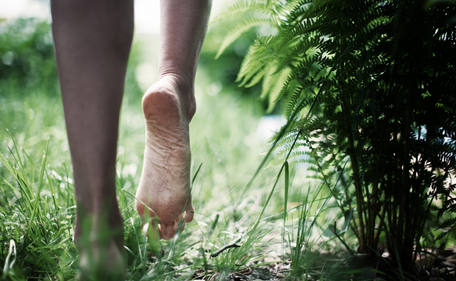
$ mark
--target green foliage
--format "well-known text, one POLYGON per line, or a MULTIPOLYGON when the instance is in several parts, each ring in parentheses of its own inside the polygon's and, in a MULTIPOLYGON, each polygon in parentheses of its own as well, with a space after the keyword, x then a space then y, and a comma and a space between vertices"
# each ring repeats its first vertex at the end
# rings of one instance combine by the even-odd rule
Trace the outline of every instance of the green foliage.
POLYGON ((50 26, 48 22, 31 18, 29 19, 20 19, 0 22, 0 89, 0 96, 21 94, 22 95, 31 92, 43 92, 49 95, 56 95, 58 92, 57 72, 54 59, 54 50, 50 26))
POLYGON ((263 113, 267 105, 264 101, 259 100, 255 95, 261 90, 259 86, 255 86, 250 88, 240 87, 233 82, 236 78, 242 63, 242 61, 247 52, 250 45, 256 37, 256 31, 254 28, 245 32, 243 37, 236 40, 230 45, 225 50, 221 55, 214 59, 217 55, 220 43, 223 41, 224 36, 236 22, 227 21, 219 23, 213 22, 209 27, 202 50, 199 61, 199 73, 207 77, 207 82, 211 84, 210 94, 214 96, 218 95, 221 91, 226 92, 230 92, 243 100, 247 100, 258 105, 256 109, 260 117, 263 113))
MULTIPOLYGON (((209 272, 223 271, 227 276, 253 260, 257 260, 265 231, 262 220, 258 231, 245 236, 245 229, 256 221, 266 190, 261 188, 265 183, 259 183, 258 187, 249 191, 248 196, 239 196, 245 182, 255 170, 255 165, 262 157, 258 155, 262 144, 251 131, 258 121, 255 113, 259 107, 246 99, 234 98, 230 91, 238 87, 224 87, 216 96, 212 96, 210 75, 216 71, 206 65, 200 66, 195 95, 198 101, 198 111, 191 123, 192 138, 193 174, 203 162, 192 188, 193 203, 196 211, 194 222, 187 225, 185 231, 172 241, 158 243, 162 249, 161 256, 153 253, 154 246, 141 231, 141 220, 134 207, 134 195, 140 178, 144 148, 144 120, 141 108, 141 92, 135 80, 135 67, 145 59, 137 40, 133 45, 127 73, 125 97, 122 108, 117 165, 117 192, 120 208, 124 219, 125 247, 128 258, 128 280, 190 280, 197 268, 203 268, 205 258, 209 272), (216 257, 210 257, 210 253, 216 251, 237 236, 242 236, 241 247, 229 249, 216 257), (211 238, 208 229, 216 215, 221 217, 211 238), (211 239, 200 240, 203 236, 211 239)), ((4 161, 0 160, 0 280, 48 279, 57 280, 74 280, 77 276, 79 255, 73 243, 75 211, 73 178, 60 96, 52 94, 40 85, 47 82, 40 80, 36 88, 19 83, 19 78, 8 77, 3 81, 0 98, 0 154, 4 161)), ((36 33, 18 28, 16 36, 28 42, 36 33)), ((213 61, 216 50, 202 54, 213 61)), ((39 79, 57 79, 56 72, 54 76, 44 76, 39 79)), ((29 52, 20 54, 36 53, 35 46, 31 46, 29 52)), ((46 34, 50 34, 50 27, 47 23, 46 34)), ((18 54, 14 47, 9 50, 18 54)), ((232 50, 233 57, 238 55, 232 50)))
MULTIPOLYGON (((359 252, 369 253, 376 249, 381 237, 385 237, 390 252, 396 260, 409 264, 413 259, 414 244, 419 251, 426 220, 434 217, 431 208, 436 199, 442 200, 437 217, 455 211, 454 192, 456 129, 456 103, 454 78, 456 74, 456 33, 455 28, 456 4, 452 1, 331 1, 258 1, 236 3, 228 12, 228 16, 247 13, 258 19, 269 18, 273 33, 257 38, 251 46, 236 80, 246 87, 262 82, 263 89, 262 96, 268 97, 270 111, 280 101, 286 101, 285 112, 288 122, 271 142, 271 149, 278 147, 278 160, 285 161, 308 162, 316 177, 324 181, 344 213, 356 205, 356 212, 351 227, 359 242, 359 252)), ((255 22, 263 24, 262 20, 250 20, 233 29, 235 35, 255 22)), ((454 220, 449 217, 441 226, 453 228, 454 220)), ((228 36, 227 42, 233 41, 234 37, 228 36)))
POLYGON ((0 153, 0 166, 10 172, 4 176, 0 177, 0 186, 2 193, 0 207, 0 260, 4 265, 1 277, 5 280, 24 280, 28 278, 34 278, 45 279, 49 276, 55 274, 59 279, 66 280, 74 277, 76 268, 73 261, 77 255, 77 251, 71 240, 75 218, 74 197, 70 188, 71 180, 68 176, 68 172, 65 166, 53 170, 46 168, 49 145, 48 141, 40 163, 36 165, 25 151, 20 151, 15 142, 11 150, 11 158, 6 158, 0 153))

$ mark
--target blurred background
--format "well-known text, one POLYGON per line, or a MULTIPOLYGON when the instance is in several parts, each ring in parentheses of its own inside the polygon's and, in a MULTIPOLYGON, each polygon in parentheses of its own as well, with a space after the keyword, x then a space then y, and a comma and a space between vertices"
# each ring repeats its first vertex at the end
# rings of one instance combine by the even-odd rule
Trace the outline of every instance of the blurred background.
MULTIPOLYGON (((259 99, 260 87, 240 88, 235 81, 243 58, 256 35, 256 30, 252 30, 229 46, 219 58, 214 59, 224 37, 233 25, 228 19, 220 23, 210 25, 201 55, 196 81, 197 112, 191 124, 191 138, 193 158, 193 172, 202 164, 194 190, 194 200, 220 207, 219 196, 230 195, 232 205, 237 190, 243 188, 255 172, 267 148, 266 141, 284 122, 281 116, 264 117, 267 104, 259 99)), ((48 137, 50 142, 48 165, 57 170, 70 165, 69 154, 59 90, 50 25, 49 1, 35 0, 0 0, 0 117, 0 153, 8 156, 15 142, 33 160, 39 161, 48 137)), ((159 0, 135 0, 135 34, 127 74, 121 117, 118 156, 118 174, 130 180, 124 180, 122 188, 134 188, 138 183, 141 169, 144 144, 144 126, 140 103, 143 92, 156 81, 159 34, 159 0)), ((231 1, 215 0, 213 4, 212 18, 224 9, 231 1)), ((0 162, 0 176, 7 174, 0 162)), ((274 173, 270 175, 266 181, 272 181, 274 173)))
MULTIPOLYGON (((206 237, 205 247, 215 249, 246 234, 247 230, 255 226, 241 251, 229 252, 211 261, 221 268, 242 266, 253 260, 261 260, 266 252, 270 260, 278 258, 284 236, 280 234, 285 226, 284 209, 289 209, 288 218, 298 217, 298 203, 310 197, 311 184, 301 163, 290 167, 286 180, 276 181, 280 167, 267 164, 260 172, 253 183, 248 185, 268 149, 267 140, 286 122, 281 115, 273 115, 280 111, 280 102, 273 111, 266 114, 268 102, 260 99, 261 85, 245 88, 235 82, 243 59, 260 29, 252 28, 227 47, 221 56, 215 59, 223 40, 240 17, 209 25, 198 67, 195 89, 197 111, 190 125, 192 156, 192 198, 196 213, 193 222, 186 227, 183 243, 179 242, 179 249, 174 252, 178 260, 175 264, 182 264, 181 258, 192 267, 189 274, 203 262, 195 257, 201 254, 194 246, 206 237), (191 253, 189 258, 179 251, 191 253)), ((46 241, 34 248, 25 242, 19 245, 18 252, 24 254, 14 274, 28 276, 59 275, 61 280, 69 280, 77 270, 77 253, 71 239, 75 220, 75 207, 71 165, 54 56, 49 1, 39 0, 0 0, 0 156, 7 160, 0 161, 0 242, 0 264, 8 255, 6 243, 11 239, 22 240, 35 213, 30 211, 31 201, 40 210, 38 215, 46 241), (43 265, 35 262, 42 259, 43 251, 52 259, 58 257, 56 262, 43 265), (30 184, 17 180, 19 175, 30 184), (37 192, 42 182, 46 185, 37 192), (36 195, 37 201, 31 200, 36 195)), ((159 0, 135 0, 135 33, 126 78, 119 133, 117 165, 117 192, 120 206, 125 223, 125 245, 133 251, 129 257, 129 271, 144 275, 150 266, 160 267, 162 263, 154 263, 137 251, 146 247, 141 231, 141 222, 134 208, 134 196, 141 175, 144 147, 144 121, 141 106, 143 92, 156 81, 159 39, 159 0)), ((227 0, 213 0, 212 18, 233 2, 227 0)), ((337 210, 330 209, 321 216, 323 228, 336 217, 337 210)), ((312 199, 310 211, 321 210, 327 199, 319 201, 312 199)), ((329 192, 318 189, 315 196, 329 196, 329 192)), ((289 231, 288 236, 291 244, 295 234, 289 231)), ((310 229, 307 237, 316 237, 310 229)))
MULTIPOLYGON (((219 272, 226 271, 225 277, 246 264, 262 262, 269 263, 291 256, 297 272, 303 279, 310 280, 304 273, 320 260, 307 255, 313 251, 343 256, 357 243, 356 232, 347 232, 354 213, 351 204, 353 186, 341 176, 350 172, 344 166, 330 164, 343 149, 330 136, 327 143, 319 139, 322 150, 327 166, 308 166, 309 159, 301 153, 308 150, 303 144, 281 168, 270 162, 258 169, 268 149, 268 139, 286 122, 281 113, 286 105, 278 101, 274 108, 261 98, 261 83, 248 87, 239 87, 236 81, 241 64, 257 34, 269 36, 272 32, 263 26, 248 29, 215 59, 225 37, 239 22, 246 19, 242 13, 210 25, 201 53, 195 87, 197 111, 190 125, 192 156, 192 198, 196 213, 193 222, 186 226, 185 232, 170 242, 162 242, 168 246, 167 258, 158 262, 155 256, 147 254, 147 239, 141 233, 141 221, 134 207, 134 196, 141 174, 144 149, 144 120, 141 105, 142 94, 157 80, 159 34, 159 0, 135 0, 135 33, 127 71, 119 132, 116 185, 120 208, 124 219, 125 246, 129 251, 128 269, 134 280, 157 280, 152 273, 168 275, 168 271, 182 269, 181 265, 186 264, 188 277, 197 269, 207 265, 206 255, 244 236, 242 247, 209 260, 209 265, 219 272), (345 198, 350 206, 347 212, 341 212, 340 198, 345 198), (325 180, 332 177, 336 180, 333 186, 325 180), (340 233, 335 224, 343 226, 340 233), (329 176, 323 175, 326 168, 329 176)), ((68 280, 76 276, 78 255, 72 240, 76 215, 71 164, 54 55, 49 0, 0 0, 0 264, 4 269, 3 276, 15 276, 15 280, 24 280, 29 277, 68 280), (8 263, 13 251, 13 242, 17 244, 17 263, 8 263)), ((376 195, 359 203, 375 206, 365 210, 375 218, 380 206, 389 212, 387 201, 381 205, 376 195)), ((230 0, 213 0, 212 18, 234 3, 230 0)), ((433 226, 430 222, 426 238, 430 245, 435 245, 433 226)), ((454 218, 452 213, 448 218, 452 225, 445 235, 455 235, 454 218)), ((446 194, 448 202, 454 202, 453 184, 446 194)), ((337 140, 345 145, 344 134, 337 136, 337 140)), ((284 142, 282 152, 293 148, 284 142)), ((455 204, 445 205, 454 214, 455 204)), ((285 82, 272 79, 275 85, 281 86, 285 82)), ((314 268, 331 268, 322 263, 314 268)), ((439 247, 440 251, 446 247, 446 239, 439 247)), ((300 54, 297 62, 306 58, 300 54)))

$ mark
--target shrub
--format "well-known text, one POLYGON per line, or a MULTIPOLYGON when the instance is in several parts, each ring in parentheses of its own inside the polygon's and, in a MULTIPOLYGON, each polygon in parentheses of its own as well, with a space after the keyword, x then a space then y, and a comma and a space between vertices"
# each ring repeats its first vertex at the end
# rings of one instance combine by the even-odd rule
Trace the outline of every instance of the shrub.
POLYGON ((274 30, 269 36, 259 36, 250 47, 236 81, 247 87, 262 83, 262 97, 268 99, 270 111, 280 101, 286 101, 285 114, 288 121, 271 143, 271 151, 278 146, 280 161, 308 161, 316 177, 326 182, 343 214, 356 205, 356 213, 350 225, 359 242, 358 252, 371 253, 376 251, 381 237, 385 237, 389 251, 394 259, 410 264, 414 259, 414 249, 419 251, 427 219, 439 219, 444 214, 450 217, 440 224, 442 231, 438 237, 432 237, 432 232, 427 233, 428 242, 434 243, 456 233, 456 227, 450 213, 456 211, 456 202, 453 198, 455 167, 456 121, 456 84, 454 80, 456 73, 456 31, 455 27, 456 5, 454 1, 342 1, 338 0, 312 1, 240 1, 217 18, 232 17, 238 14, 250 15, 226 37, 221 50, 243 32, 254 26, 269 24, 274 30), (311 158, 299 157, 304 153, 311 158))

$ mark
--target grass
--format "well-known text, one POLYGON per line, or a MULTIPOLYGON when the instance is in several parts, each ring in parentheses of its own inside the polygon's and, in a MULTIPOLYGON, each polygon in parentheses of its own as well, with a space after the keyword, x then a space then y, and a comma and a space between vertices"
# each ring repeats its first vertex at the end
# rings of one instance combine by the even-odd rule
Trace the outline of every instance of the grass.
MULTIPOLYGON (((196 212, 194 221, 170 241, 152 242, 142 233, 141 222, 134 208, 134 196, 140 177, 144 145, 144 123, 140 105, 142 92, 155 81, 158 47, 158 37, 137 37, 132 49, 121 116, 117 162, 117 193, 124 222, 125 244, 128 261, 128 280, 276 280, 279 276, 289 280, 370 280, 380 276, 394 280, 408 280, 407 271, 382 255, 382 249, 373 249, 377 255, 372 260, 355 254, 356 238, 349 224, 356 210, 350 207, 343 209, 337 187, 342 174, 325 176, 322 171, 331 171, 332 167, 310 171, 302 163, 295 165, 289 157, 290 146, 278 153, 283 162, 264 157, 269 148, 256 130, 266 106, 257 100, 259 88, 240 88, 233 84, 248 46, 246 42, 256 36, 254 30, 244 38, 233 43, 217 61, 213 59, 224 35, 231 27, 230 23, 207 34, 201 57, 196 86, 197 113, 191 124, 192 166, 192 197, 196 212)), ((4 56, 0 68, 0 135, 0 280, 73 280, 77 278, 79 254, 73 243, 73 231, 75 220, 75 205, 71 166, 60 98, 58 94, 49 27, 47 23, 37 25, 33 19, 17 22, 12 31, 0 28, 0 38, 9 38, 0 51, 22 58, 14 63, 4 56), (44 53, 32 47, 46 45, 44 53)), ((425 258, 426 271, 443 270, 435 259, 425 258)))
MULTIPOLYGON (((195 175, 192 188, 193 203, 196 211, 194 221, 173 239, 156 244, 148 240, 142 233, 140 219, 134 208, 134 194, 140 178, 144 145, 144 126, 140 103, 141 90, 135 82, 135 60, 141 60, 140 43, 133 46, 132 65, 128 72, 125 98, 122 108, 117 163, 117 195, 124 220, 125 246, 128 257, 128 280, 187 280, 192 278, 226 280, 234 273, 252 266, 261 266, 276 262, 293 264, 292 270, 282 274, 301 280, 308 280, 312 269, 312 252, 321 251, 322 231, 338 217, 329 193, 322 184, 307 182, 304 169, 286 164, 281 168, 273 166, 262 169, 254 181, 247 186, 262 160, 267 147, 255 132, 261 113, 260 105, 250 98, 233 92, 232 88, 220 91, 220 85, 209 79, 205 69, 200 69, 197 79, 196 94, 198 110, 191 124, 192 171, 195 175)), ((75 205, 71 166, 60 98, 43 92, 15 94, 17 88, 6 88, 0 99, 0 208, 0 271, 2 280, 71 280, 76 278, 78 269, 78 253, 72 241, 75 218, 75 205)), ((333 239, 323 245, 334 247, 333 239)))

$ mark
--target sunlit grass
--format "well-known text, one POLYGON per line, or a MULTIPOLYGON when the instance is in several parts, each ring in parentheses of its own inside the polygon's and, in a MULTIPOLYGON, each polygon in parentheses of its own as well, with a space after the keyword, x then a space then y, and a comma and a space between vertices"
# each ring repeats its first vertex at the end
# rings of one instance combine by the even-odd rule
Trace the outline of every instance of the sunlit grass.
MULTIPOLYGON (((262 168, 254 181, 248 185, 267 151, 265 141, 257 132, 257 125, 262 112, 252 98, 221 88, 220 84, 207 78, 203 69, 198 73, 196 89, 197 112, 191 124, 192 172, 195 177, 192 188, 193 204, 196 211, 194 221, 188 224, 184 231, 171 240, 154 245, 142 232, 140 219, 134 207, 134 195, 140 178, 144 146, 144 125, 140 102, 141 92, 133 82, 135 69, 128 71, 125 99, 122 107, 117 162, 117 194, 124 221, 125 244, 128 260, 128 280, 186 280, 196 276, 207 279, 217 274, 217 280, 225 280, 230 274, 250 266, 266 265, 264 258, 272 254, 277 261, 284 261, 290 258, 300 268, 307 265, 302 252, 311 250, 319 230, 336 217, 336 213, 328 212, 324 203, 329 193, 314 194, 317 186, 306 181, 305 170, 288 165, 284 175, 279 173, 280 167, 262 168), (221 252, 223 246, 237 244, 221 252)), ((75 205, 71 166, 60 97, 41 92, 28 95, 14 95, 12 87, 7 95, 0 97, 0 155, 0 263, 3 279, 10 280, 40 279, 69 280, 76 278, 78 270, 78 253, 73 243, 73 231, 75 219, 75 205)))
MULTIPOLYGON (((284 220, 283 206, 290 202, 302 202, 302 188, 308 189, 305 194, 313 192, 312 188, 301 186, 302 177, 297 176, 294 170, 287 169, 287 182, 282 178, 277 182, 278 168, 270 167, 264 170, 251 185, 247 185, 262 159, 261 153, 266 150, 264 143, 256 134, 257 117, 254 103, 225 92, 209 95, 210 84, 203 76, 199 78, 197 96, 199 107, 191 125, 192 159, 192 170, 194 174, 200 166, 192 187, 193 200, 196 213, 194 220, 173 240, 160 242, 161 253, 156 253, 141 229, 141 221, 134 208, 134 194, 140 177, 144 144, 144 126, 139 101, 126 100, 122 109, 117 166, 117 193, 122 214, 124 218, 125 246, 128 258, 128 276, 130 280, 187 280, 197 272, 208 278, 216 273, 218 280, 223 280, 234 272, 256 264, 260 265, 275 244, 279 245, 282 238, 290 245, 297 242, 301 243, 293 253, 288 250, 276 254, 282 255, 282 260, 291 254, 292 260, 302 264, 301 249, 312 234, 309 228, 304 236, 300 228, 300 223, 308 223, 306 218, 299 221, 299 214, 311 211, 302 207, 290 209, 284 220), (234 243, 238 245, 215 255, 222 247, 234 243), (290 188, 293 184, 301 187, 296 189, 290 188)), ((3 122, 0 171, 1 179, 1 215, 0 246, 4 277, 14 280, 23 280, 29 277, 42 279, 51 278, 69 280, 77 276, 78 253, 72 240, 75 217, 75 204, 70 159, 59 97, 40 97, 26 96, 21 99, 13 97, 4 98, 2 111, 8 113, 3 122)))

